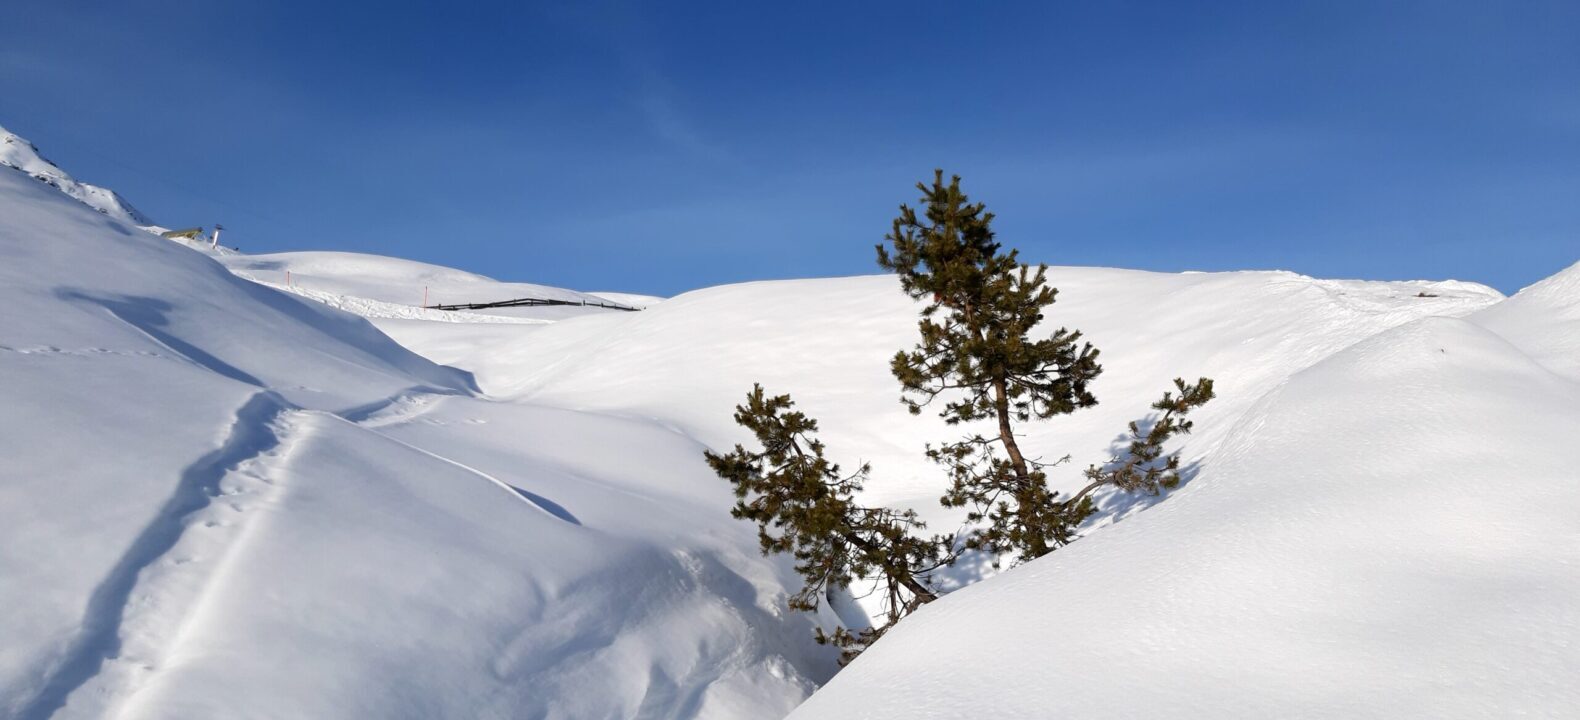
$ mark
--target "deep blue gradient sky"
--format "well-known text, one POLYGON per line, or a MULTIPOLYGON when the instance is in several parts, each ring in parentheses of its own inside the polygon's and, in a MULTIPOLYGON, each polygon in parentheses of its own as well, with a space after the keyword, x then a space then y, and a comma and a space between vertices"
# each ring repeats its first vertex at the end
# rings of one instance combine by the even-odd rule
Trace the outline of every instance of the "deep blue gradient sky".
POLYGON ((343 249, 410 257, 509 278, 584 289, 666 293, 739 280, 876 273, 872 256, 900 202, 915 201, 914 184, 939 166, 964 176, 966 190, 998 214, 999 238, 1033 261, 1177 270, 1279 268, 1328 277, 1470 279, 1510 292, 1580 259, 1580 2, 936 3, 391 2, 10 0, 0 12, 0 124, 29 139, 79 179, 112 187, 166 226, 224 223, 242 250, 343 249))

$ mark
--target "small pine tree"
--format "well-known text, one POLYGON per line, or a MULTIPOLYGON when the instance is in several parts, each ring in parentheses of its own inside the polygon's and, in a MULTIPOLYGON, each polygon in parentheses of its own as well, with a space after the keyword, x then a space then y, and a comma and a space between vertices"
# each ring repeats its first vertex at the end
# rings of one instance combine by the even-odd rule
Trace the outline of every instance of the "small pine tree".
POLYGON ((1038 338, 1031 335, 1058 292, 1046 282, 1046 265, 1033 268, 1019 261, 1016 249, 1003 253, 990 225, 994 217, 981 203, 971 204, 954 176, 946 186, 940 169, 930 186, 919 183, 923 214, 903 204, 887 239, 891 247, 877 246, 878 264, 898 274, 904 291, 914 299, 926 301, 919 323, 922 339, 914 350, 898 352, 890 364, 903 389, 902 400, 914 415, 945 393, 951 394, 939 414, 950 425, 987 419, 993 429, 928 449, 929 458, 947 468, 952 483, 941 502, 950 507, 970 506, 969 520, 986 523, 965 544, 997 554, 1016 553, 1023 559, 1035 558, 1071 541, 1082 516, 1047 487, 1045 469, 1054 464, 1024 454, 1016 437, 1015 424, 1067 414, 1097 404, 1087 385, 1101 373, 1097 350, 1081 340, 1081 332, 1061 328, 1038 338))
MULTIPOLYGON (((914 350, 897 352, 890 367, 902 386, 902 401, 914 415, 948 392, 940 415, 949 425, 988 421, 993 430, 927 449, 928 457, 947 468, 951 483, 941 502, 948 507, 970 507, 968 521, 979 524, 962 546, 1031 560, 1075 539, 1077 527, 1096 510, 1091 493, 1103 486, 1155 494, 1180 483, 1178 453, 1164 455, 1164 442, 1193 428, 1185 416, 1214 397, 1210 378, 1188 385, 1181 380, 1151 408, 1163 414, 1150 424, 1129 423, 1129 448, 1106 464, 1087 468, 1088 486, 1066 499, 1048 487, 1045 469, 1069 459, 1047 462, 1025 455, 1016 439, 1015 424, 1062 415, 1097 404, 1087 385, 1101 373, 1097 350, 1064 327, 1037 339, 1031 335, 1058 292, 1046 282, 1046 267, 1021 264, 1014 249, 1004 254, 991 229, 993 215, 961 193, 957 176, 946 186, 939 170, 931 186, 918 183, 926 208, 923 217, 904 204, 885 245, 877 246, 879 264, 900 276, 902 288, 914 299, 926 300, 919 323, 922 339, 914 350)), ((847 476, 825 457, 815 420, 798 411, 788 395, 769 396, 756 384, 743 405, 735 406, 735 422, 752 431, 763 449, 753 452, 738 444, 728 454, 704 453, 713 471, 733 485, 737 500, 731 515, 756 523, 763 554, 790 553, 805 584, 788 602, 793 610, 816 611, 833 590, 875 578, 884 598, 883 622, 854 633, 841 626, 831 635, 818 630, 817 641, 842 648, 842 665, 874 642, 903 617, 938 597, 929 583, 931 573, 956 561, 956 537, 919 535, 925 527, 914 512, 862 506, 855 500, 871 470, 866 464, 847 476)))
POLYGON ((763 449, 754 452, 738 444, 728 454, 704 453, 713 471, 733 485, 737 501, 731 515, 757 523, 762 553, 790 553, 805 584, 788 602, 792 610, 815 611, 832 590, 847 588, 857 579, 876 577, 885 599, 882 623, 853 633, 841 626, 830 636, 818 630, 817 641, 842 648, 842 663, 850 660, 904 616, 938 596, 926 583, 926 574, 952 561, 946 552, 950 542, 943 537, 923 538, 916 534, 925 528, 914 512, 861 506, 855 499, 871 469, 866 464, 847 476, 824 456, 824 444, 815 437, 817 421, 796 410, 789 395, 769 396, 756 384, 743 405, 736 406, 735 422, 752 431, 763 449))
POLYGON ((1178 452, 1163 455, 1163 444, 1177 434, 1190 434, 1194 423, 1184 418, 1192 411, 1214 398, 1213 380, 1201 377, 1195 384, 1187 384, 1177 377, 1174 381, 1176 391, 1168 391, 1150 407, 1162 414, 1143 431, 1137 421, 1130 422, 1128 428, 1129 444, 1124 453, 1102 466, 1089 466, 1085 473, 1089 483, 1065 503, 1076 514, 1085 517, 1096 510, 1089 495, 1102 486, 1113 486, 1125 492, 1146 492, 1152 495, 1177 487, 1181 480, 1179 473, 1180 458, 1178 452))

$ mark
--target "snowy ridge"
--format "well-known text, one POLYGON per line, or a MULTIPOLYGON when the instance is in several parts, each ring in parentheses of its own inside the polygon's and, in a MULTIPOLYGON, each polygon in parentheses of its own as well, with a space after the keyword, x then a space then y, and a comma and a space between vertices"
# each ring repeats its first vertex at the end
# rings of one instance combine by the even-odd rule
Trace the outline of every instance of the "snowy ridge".
POLYGON ((1580 381, 1580 261, 1566 269, 1522 290, 1506 301, 1490 307, 1472 316, 1471 320, 1500 334, 1518 345, 1540 364, 1557 373, 1580 381))
POLYGON ((74 180, 70 175, 40 155, 36 147, 26 140, 0 127, 0 165, 19 170, 51 186, 108 216, 137 226, 149 226, 153 223, 112 190, 74 180))

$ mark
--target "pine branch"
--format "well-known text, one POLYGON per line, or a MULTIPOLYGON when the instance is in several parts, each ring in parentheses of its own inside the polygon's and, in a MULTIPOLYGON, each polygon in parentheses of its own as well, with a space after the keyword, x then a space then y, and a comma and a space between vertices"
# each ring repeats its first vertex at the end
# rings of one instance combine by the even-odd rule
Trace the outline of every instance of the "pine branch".
POLYGON ((1176 487, 1180 483, 1178 451, 1164 456, 1163 446, 1172 436, 1190 434, 1193 422, 1182 418, 1215 397, 1211 378, 1201 378, 1194 384, 1188 385, 1181 379, 1173 380, 1179 395, 1167 392, 1151 408, 1163 413, 1143 435, 1136 420, 1129 424, 1130 443, 1125 453, 1112 458, 1102 467, 1090 466, 1084 475, 1091 481, 1064 503, 1072 506, 1081 502, 1098 488, 1111 485, 1126 491, 1143 490, 1155 495, 1165 489, 1176 487))

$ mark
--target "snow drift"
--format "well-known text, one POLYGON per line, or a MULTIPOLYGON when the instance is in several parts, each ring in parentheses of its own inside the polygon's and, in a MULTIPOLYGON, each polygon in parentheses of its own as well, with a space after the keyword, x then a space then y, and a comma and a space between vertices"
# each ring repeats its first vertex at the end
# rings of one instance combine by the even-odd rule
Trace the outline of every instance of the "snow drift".
MULTIPOLYGON (((1580 664, 1580 484, 1569 449, 1580 434, 1580 384, 1538 363, 1557 343, 1538 332, 1534 348, 1463 320, 1429 317, 1377 335, 1303 370, 1255 404, 1208 459, 1199 477, 1156 508, 1015 571, 956 593, 907 620, 791 716, 795 718, 1033 717, 1566 717, 1580 710, 1573 673, 1580 664)), ((1478 323, 1523 329, 1560 327, 1552 310, 1574 307, 1572 270, 1474 318, 1478 323)))
POLYGON ((205 256, 91 209, 22 173, 0 168, 0 608, 0 717, 28 720, 49 717, 739 717, 760 712, 783 715, 833 672, 831 655, 810 642, 812 619, 783 610, 789 572, 757 555, 751 531, 728 518, 729 493, 708 477, 697 443, 662 428, 595 416, 504 405, 473 396, 470 376, 414 355, 357 317, 241 279, 205 256))

